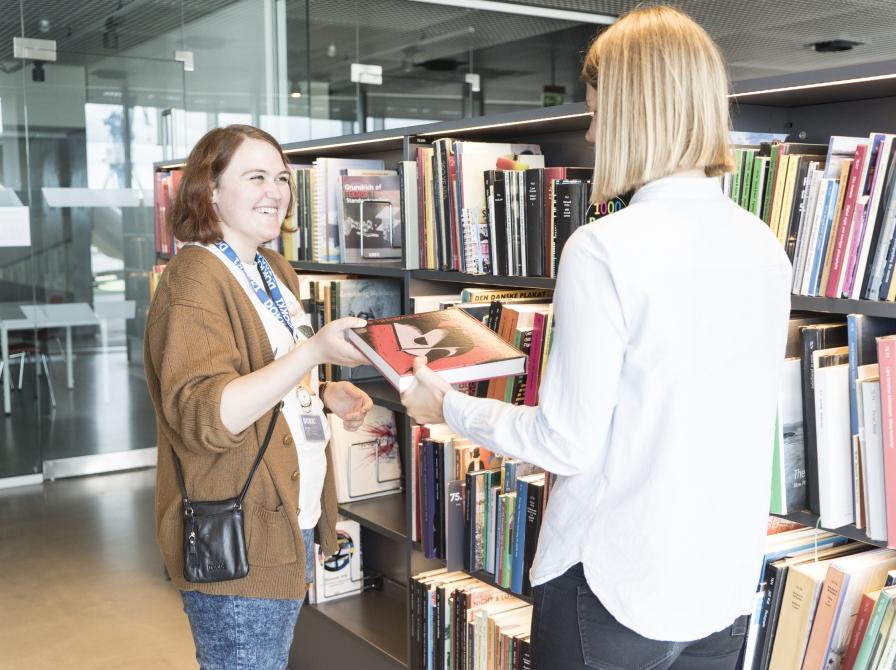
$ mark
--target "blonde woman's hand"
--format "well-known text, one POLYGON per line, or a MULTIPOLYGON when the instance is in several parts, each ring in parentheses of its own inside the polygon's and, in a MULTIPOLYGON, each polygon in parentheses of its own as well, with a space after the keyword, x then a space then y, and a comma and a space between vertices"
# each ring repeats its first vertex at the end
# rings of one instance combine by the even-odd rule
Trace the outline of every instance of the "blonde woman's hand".
POLYGON ((311 347, 315 359, 318 364, 327 363, 343 366, 352 367, 369 363, 366 357, 355 347, 346 340, 346 333, 349 329, 362 327, 366 325, 366 321, 362 319, 353 317, 344 317, 330 322, 320 329, 304 346, 311 347))
POLYGON ((413 363, 413 369, 415 378, 411 385, 401 396, 401 402, 405 406, 408 415, 418 424, 444 423, 444 419, 442 406, 445 394, 451 390, 451 386, 434 372, 426 365, 427 359, 423 357, 416 357, 413 363))

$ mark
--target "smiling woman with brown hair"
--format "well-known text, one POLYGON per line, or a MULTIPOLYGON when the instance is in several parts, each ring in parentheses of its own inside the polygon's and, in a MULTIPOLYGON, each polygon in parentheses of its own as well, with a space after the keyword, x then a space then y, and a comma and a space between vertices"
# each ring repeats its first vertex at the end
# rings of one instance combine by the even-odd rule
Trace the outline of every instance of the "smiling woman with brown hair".
POLYGON ((314 335, 299 306, 297 276, 285 259, 260 245, 278 236, 291 200, 290 175, 281 147, 269 134, 246 125, 211 130, 198 142, 188 158, 168 224, 177 239, 187 244, 166 267, 148 313, 145 341, 146 378, 157 416, 158 460, 156 491, 156 537, 171 579, 181 591, 202 670, 245 668, 279 670, 285 667, 297 617, 311 574, 315 538, 326 555, 336 552, 336 500, 324 408, 340 416, 348 430, 357 430, 373 403, 367 395, 348 382, 318 384, 317 366, 323 363, 352 366, 367 362, 344 338, 345 329, 366 324, 358 318, 335 319, 314 335), (184 579, 182 496, 176 475, 176 457, 182 466, 186 490, 194 500, 225 500, 238 494, 253 466, 272 415, 275 421, 271 442, 253 479, 243 506, 249 570, 244 578, 193 584, 184 579))
POLYGON ((629 206, 576 230, 562 250, 554 299, 555 329, 537 408, 516 406, 455 392, 419 360, 415 361, 416 383, 401 397, 411 417, 421 423, 446 422, 455 432, 500 453, 527 461, 557 475, 543 523, 531 575, 534 592, 532 646, 537 669, 729 670, 737 664, 755 591, 765 536, 776 404, 790 305, 790 262, 767 225, 723 196, 717 176, 730 169, 726 70, 718 49, 703 29, 679 11, 656 6, 634 10, 600 35, 590 47, 583 70, 593 120, 586 138, 595 144, 593 203, 634 190, 629 206))

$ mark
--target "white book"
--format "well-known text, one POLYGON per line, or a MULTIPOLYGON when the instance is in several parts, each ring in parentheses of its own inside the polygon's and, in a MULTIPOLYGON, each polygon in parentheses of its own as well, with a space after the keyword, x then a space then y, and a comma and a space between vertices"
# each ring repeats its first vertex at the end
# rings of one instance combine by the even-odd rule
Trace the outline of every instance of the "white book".
POLYGON ((870 539, 877 541, 887 541, 887 513, 886 506, 883 445, 881 417, 881 395, 879 378, 869 378, 861 382, 862 399, 862 408, 864 416, 863 436, 864 450, 863 456, 865 465, 864 470, 865 474, 867 533, 870 539))
POLYGON ((821 179, 817 193, 817 199, 814 211, 812 237, 808 248, 801 293, 805 295, 814 295, 815 280, 820 276, 822 266, 824 262, 824 252, 827 246, 833 214, 833 209, 836 203, 837 179, 821 179))
POLYGON ((808 252, 813 235, 813 230, 817 235, 817 227, 815 219, 815 213, 822 174, 821 170, 816 169, 818 164, 816 161, 811 161, 803 184, 798 184, 794 186, 802 190, 800 208, 801 208, 796 247, 794 253, 792 292, 801 294, 804 273, 806 269, 808 252))
POLYGON ((329 415, 331 435, 330 445, 332 456, 337 499, 339 504, 385 495, 399 491, 401 487, 401 465, 394 412, 380 406, 373 406, 365 418, 364 423, 357 431, 352 432, 345 430, 342 419, 334 414, 329 415))
POLYGON ((848 358, 848 347, 813 351, 818 471, 820 506, 820 524, 826 528, 837 528, 854 522, 853 487, 853 462, 852 458, 848 377, 848 363, 823 366, 821 361, 827 356, 841 356, 844 362, 848 358))
POLYGON ((402 227, 404 238, 403 242, 404 254, 404 268, 409 269, 420 269, 420 261, 419 222, 418 183, 418 170, 416 161, 401 161, 402 190, 403 198, 401 210, 403 218, 402 227))

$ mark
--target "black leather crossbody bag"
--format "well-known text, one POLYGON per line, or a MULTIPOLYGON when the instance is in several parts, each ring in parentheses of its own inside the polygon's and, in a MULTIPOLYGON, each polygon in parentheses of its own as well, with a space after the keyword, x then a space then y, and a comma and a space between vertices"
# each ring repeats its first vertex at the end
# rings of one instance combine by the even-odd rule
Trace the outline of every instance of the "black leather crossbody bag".
POLYGON ((237 497, 219 501, 200 501, 190 500, 186 491, 180 459, 174 454, 175 465, 182 497, 184 522, 183 533, 184 579, 191 583, 210 583, 244 578, 249 570, 243 523, 243 502, 255 473, 263 457, 273 432, 282 403, 278 403, 274 410, 261 448, 241 491, 237 497))

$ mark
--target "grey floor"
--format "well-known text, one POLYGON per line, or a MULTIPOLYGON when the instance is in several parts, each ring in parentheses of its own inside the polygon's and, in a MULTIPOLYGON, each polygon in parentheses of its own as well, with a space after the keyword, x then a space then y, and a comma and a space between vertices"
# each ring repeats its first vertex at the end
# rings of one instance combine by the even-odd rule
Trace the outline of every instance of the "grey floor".
MULTIPOLYGON (((0 414, 0 478, 40 473, 43 461, 78 456, 155 447, 155 419, 142 368, 128 362, 124 347, 114 347, 105 352, 94 349, 77 348, 74 364, 74 389, 67 389, 64 359, 55 351, 50 364, 57 406, 52 409, 44 379, 36 377, 33 365, 26 365, 23 390, 11 393, 11 415, 0 414)), ((13 366, 12 382, 18 381, 18 366, 13 366)))
POLYGON ((155 469, 60 480, 39 485, 0 490, 0 670, 38 670, 47 669, 98 670, 132 668, 142 670, 196 668, 193 645, 178 594, 164 578, 162 565, 153 537, 153 496, 155 469))

